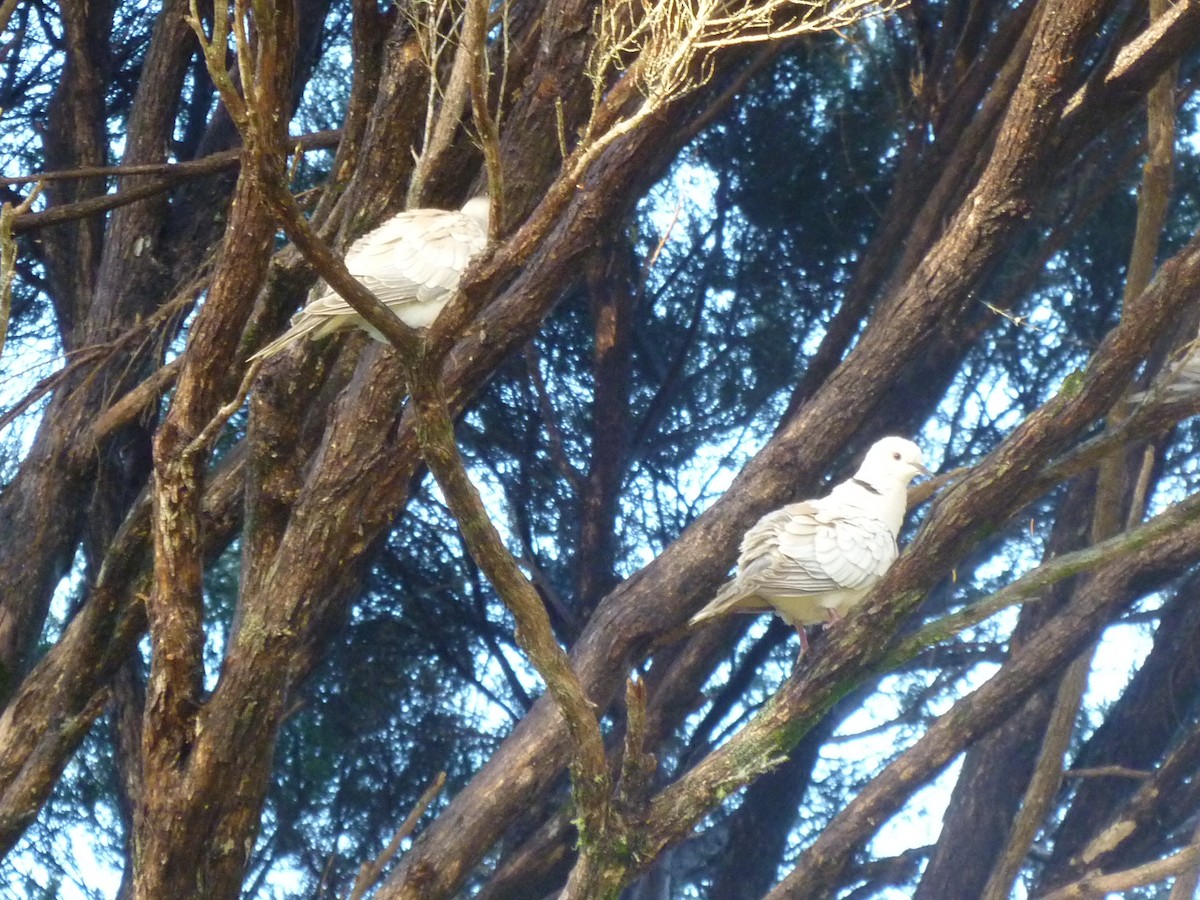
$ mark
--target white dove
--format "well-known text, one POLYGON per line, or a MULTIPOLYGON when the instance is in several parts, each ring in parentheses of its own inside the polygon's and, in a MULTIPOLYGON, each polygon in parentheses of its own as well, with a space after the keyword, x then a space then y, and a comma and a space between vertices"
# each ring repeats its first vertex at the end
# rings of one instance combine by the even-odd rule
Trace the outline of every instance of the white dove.
MULTIPOLYGON (((487 246, 490 203, 485 196, 470 199, 459 212, 424 208, 400 213, 351 244, 344 261, 351 275, 373 292, 402 321, 414 328, 428 327, 453 295, 471 259, 487 246)), ((314 340, 346 329, 361 328, 383 343, 383 335, 372 327, 337 293, 328 288, 296 314, 286 332, 251 356, 250 361, 272 357, 303 336, 314 340)))
POLYGON ((898 556, 896 539, 906 512, 907 486, 917 474, 931 474, 923 464, 921 449, 911 441, 895 436, 881 439, 871 446, 855 476, 833 488, 826 497, 790 504, 763 516, 743 537, 736 575, 720 589, 715 598, 689 621, 689 626, 728 612, 756 612, 773 610, 798 629, 804 647, 808 645, 803 626, 839 619, 866 595, 898 556))

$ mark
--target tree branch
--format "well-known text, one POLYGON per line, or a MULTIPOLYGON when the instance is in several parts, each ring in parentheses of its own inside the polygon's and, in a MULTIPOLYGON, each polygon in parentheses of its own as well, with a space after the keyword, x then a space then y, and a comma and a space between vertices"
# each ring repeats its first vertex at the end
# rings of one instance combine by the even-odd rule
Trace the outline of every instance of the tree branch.
MULTIPOLYGON (((42 212, 23 212, 13 219, 13 233, 23 234, 65 222, 78 220, 120 208, 162 193, 182 182, 237 168, 241 163, 241 150, 216 153, 202 159, 169 164, 152 164, 106 167, 82 167, 76 170, 55 171, 33 175, 0 179, 0 184, 19 184, 37 180, 41 181, 82 179, 118 176, 163 175, 163 178, 120 191, 70 203, 56 205, 42 212)), ((340 139, 341 131, 324 131, 296 138, 296 146, 305 151, 335 147, 340 139)))
POLYGON ((395 855, 404 839, 411 835, 424 812, 444 787, 447 775, 443 770, 435 779, 416 802, 404 821, 394 834, 388 845, 376 859, 363 863, 359 871, 349 896, 348 900, 360 900, 377 881, 388 864, 395 855))
POLYGON ((1038 900, 1097 900, 1111 893, 1127 891, 1133 888, 1158 882, 1180 874, 1200 864, 1200 845, 1192 845, 1165 858, 1109 874, 1089 874, 1070 884, 1042 896, 1038 900))
POLYGON ((1024 794, 1021 807, 1012 826, 1007 845, 992 872, 984 889, 982 900, 1008 900, 1025 859, 1063 781, 1064 759, 1070 744, 1095 649, 1093 645, 1071 663, 1059 686, 1035 767, 1024 794))
POLYGON ((417 410, 417 435, 422 454, 439 485, 472 556, 516 619, 516 638, 545 683, 564 720, 573 744, 572 780, 580 821, 581 864, 599 854, 595 867, 603 872, 603 859, 611 853, 610 840, 623 829, 612 810, 612 786, 596 710, 584 692, 565 652, 558 644, 543 603, 503 543, 463 465, 454 438, 453 429, 437 377, 424 367, 409 371, 411 398, 417 410))

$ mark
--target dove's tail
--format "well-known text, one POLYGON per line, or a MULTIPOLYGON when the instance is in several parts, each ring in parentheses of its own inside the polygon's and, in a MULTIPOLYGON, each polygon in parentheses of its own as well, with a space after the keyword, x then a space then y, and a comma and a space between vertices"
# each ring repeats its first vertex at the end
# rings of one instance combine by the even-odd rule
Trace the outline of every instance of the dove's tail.
POLYGON ((298 317, 300 321, 295 321, 281 336, 263 347, 247 359, 247 363, 253 362, 257 360, 265 360, 278 354, 298 340, 311 334, 318 329, 322 321, 314 317, 298 317))
POLYGON ((744 585, 735 577, 724 584, 717 593, 713 600, 687 621, 690 628, 715 617, 732 611, 752 595, 746 593, 744 585))

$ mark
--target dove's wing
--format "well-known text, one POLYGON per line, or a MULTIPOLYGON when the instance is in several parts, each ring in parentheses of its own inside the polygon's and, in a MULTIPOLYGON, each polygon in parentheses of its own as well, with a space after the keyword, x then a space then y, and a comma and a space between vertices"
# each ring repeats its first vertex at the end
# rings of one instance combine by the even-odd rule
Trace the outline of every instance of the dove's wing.
POLYGON ((477 219, 460 212, 423 209, 399 214, 352 245, 346 257, 346 267, 387 305, 415 300, 420 301, 436 300, 454 291, 471 258, 487 245, 486 227, 477 219))
MULTIPOLYGON (((487 230, 478 220, 459 212, 422 209, 399 214, 355 242, 348 251, 345 260, 348 271, 395 311, 405 303, 440 299, 454 291, 471 258, 487 245, 487 230)), ((307 305, 298 315, 313 318, 339 317, 354 313, 352 309, 337 293, 327 292, 307 305)))
POLYGON ((747 534, 739 564, 739 578, 766 596, 806 595, 868 587, 885 572, 897 555, 896 539, 883 522, 854 508, 831 509, 819 502, 790 505, 766 517, 751 532, 765 525, 763 536, 747 534))
POLYGON ((812 597, 868 589, 887 569, 897 556, 896 538, 884 522, 858 508, 831 503, 827 499, 791 504, 766 515, 747 532, 742 542, 737 575, 719 591, 714 600, 693 618, 693 623, 727 611, 761 611, 772 607, 771 598, 812 597))
POLYGON ((1129 398, 1134 402, 1140 402, 1150 396, 1167 401, 1174 401, 1195 396, 1200 393, 1200 334, 1185 345, 1174 352, 1173 357, 1159 376, 1149 390, 1132 394, 1129 398))
MULTIPOLYGON (((349 272, 369 289, 400 318, 412 327, 423 327, 429 324, 440 309, 437 303, 448 299, 456 288, 471 258, 487 246, 487 227, 480 219, 462 212, 430 209, 419 209, 398 214, 355 242, 348 251, 345 260, 349 272)), ((301 336, 320 338, 345 328, 363 324, 361 319, 349 304, 335 292, 327 289, 296 314, 287 332, 250 358, 268 358, 301 336)))

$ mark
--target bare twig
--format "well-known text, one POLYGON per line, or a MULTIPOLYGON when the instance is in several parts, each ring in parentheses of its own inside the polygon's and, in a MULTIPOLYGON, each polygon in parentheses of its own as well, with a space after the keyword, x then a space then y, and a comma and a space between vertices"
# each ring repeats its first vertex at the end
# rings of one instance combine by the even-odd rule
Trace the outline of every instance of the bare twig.
MULTIPOLYGON (((1195 900, 1197 888, 1200 884, 1200 859, 1195 866, 1185 868, 1177 875, 1168 900, 1195 900)), ((1200 846, 1200 825, 1198 825, 1193 834, 1193 845, 1200 846)))
POLYGON ((152 374, 97 417, 89 429, 87 436, 81 442, 81 446, 89 448, 98 446, 116 429, 133 421, 144 412, 168 390, 178 376, 184 358, 180 356, 154 370, 152 374))
MULTIPOLYGON (((451 147, 456 130, 460 127, 476 74, 476 53, 482 52, 482 36, 486 34, 487 0, 467 0, 462 19, 460 35, 450 73, 443 91, 439 84, 436 61, 451 37, 436 43, 432 53, 433 59, 429 68, 430 76, 429 124, 425 133, 425 142, 410 180, 406 203, 410 208, 421 205, 429 175, 437 168, 442 158, 451 147), (471 41, 471 35, 477 36, 478 41, 471 41), (440 105, 435 102, 440 93, 440 105)), ((429 34, 434 35, 445 9, 442 3, 429 4, 429 34)))
POLYGON ((1115 777, 1142 780, 1153 777, 1153 773, 1148 771, 1135 769, 1119 765, 1106 765, 1093 767, 1070 769, 1064 772, 1064 776, 1068 778, 1110 778, 1115 777))
POLYGON ((418 367, 410 373, 410 390, 419 415, 418 437, 425 460, 437 480, 472 556, 517 620, 516 638, 547 685, 575 742, 574 782, 578 801, 585 819, 591 820, 597 808, 607 807, 611 792, 603 741, 595 711, 580 685, 567 656, 557 642, 542 601, 504 545, 464 467, 454 439, 453 428, 442 394, 438 377, 418 367))
MULTIPOLYGON (((96 178, 116 178, 126 176, 161 175, 177 180, 208 175, 216 171, 239 167, 241 160, 240 150, 235 149, 214 153, 198 159, 177 162, 104 166, 81 166, 76 168, 45 171, 24 175, 0 177, 0 187, 40 182, 86 180, 96 178)), ((334 129, 309 133, 295 138, 295 145, 305 152, 336 147, 341 139, 341 129, 334 129)))
POLYGON ((452 16, 450 0, 433 0, 420 4, 403 4, 400 8, 411 26, 417 38, 416 43, 430 76, 429 86, 426 99, 425 122, 422 131, 422 146, 420 152, 414 154, 418 160, 427 156, 436 128, 437 116, 442 94, 442 89, 438 76, 441 66, 441 56, 452 44, 455 27, 461 20, 461 13, 455 16, 449 34, 443 31, 442 24, 447 18, 452 16))
POLYGON ((582 496, 584 489, 584 476, 572 463, 567 455, 565 441, 553 403, 548 393, 541 374, 539 357, 535 344, 529 343, 525 350, 525 357, 527 370, 546 429, 551 457, 561 474, 571 486, 577 496, 582 496))
POLYGON ((647 693, 644 681, 631 678, 626 681, 625 705, 626 709, 626 732, 619 787, 620 798, 626 807, 626 814, 639 815, 644 809, 656 763, 655 759, 645 750, 647 723, 646 717, 647 693))
POLYGON ((582 142, 564 168, 576 179, 604 147, 668 105, 707 83, 714 72, 714 53, 736 45, 774 43, 805 34, 839 30, 906 5, 904 1, 876 3, 871 0, 836 0, 830 3, 789 0, 748 0, 730 5, 719 0, 623 0, 601 7, 594 26, 597 35, 587 72, 593 84, 593 104, 582 142), (608 83, 629 59, 633 60, 616 90, 608 90, 608 83), (641 102, 630 112, 635 93, 641 95, 641 102))
POLYGON ((242 406, 264 360, 253 361, 246 369, 241 382, 233 398, 219 408, 215 414, 184 450, 185 453, 198 454, 206 453, 230 417, 242 406))
POLYGON ((1134 490, 1130 503, 1125 525, 1126 530, 1135 526, 1144 516, 1148 494, 1155 464, 1156 452, 1154 445, 1150 444, 1144 448, 1142 459, 1134 486, 1134 490))
POLYGON ((664 247, 678 222, 682 209, 682 197, 679 196, 673 211, 671 220, 663 231, 646 261, 641 274, 641 285, 639 293, 643 291, 646 283, 664 247))
POLYGON ((365 862, 361 867, 347 900, 360 900, 377 881, 398 850, 402 842, 411 835, 424 812, 444 787, 446 780, 446 771, 438 774, 434 781, 423 793, 393 836, 386 848, 373 860, 365 862))
POLYGON ((990 596, 924 626, 898 643, 885 655, 877 671, 886 672, 922 651, 990 617, 999 611, 1036 596, 1046 587, 1065 578, 1085 572, 1143 548, 1146 543, 1170 533, 1186 523, 1200 516, 1200 494, 1196 494, 1170 508, 1140 527, 1080 550, 1053 558, 990 596))
MULTIPOLYGON (((500 107, 493 116, 488 103, 489 63, 486 44, 487 30, 486 16, 481 13, 468 16, 464 23, 463 42, 474 58, 470 78, 470 93, 473 119, 484 158, 490 202, 490 235, 493 239, 500 234, 504 224, 504 187, 501 161, 499 124, 501 115, 500 107)), ((502 37, 505 70, 507 66, 507 1, 503 6, 505 31, 502 37)), ((503 99, 504 93, 503 86, 499 92, 500 103, 503 99)))

